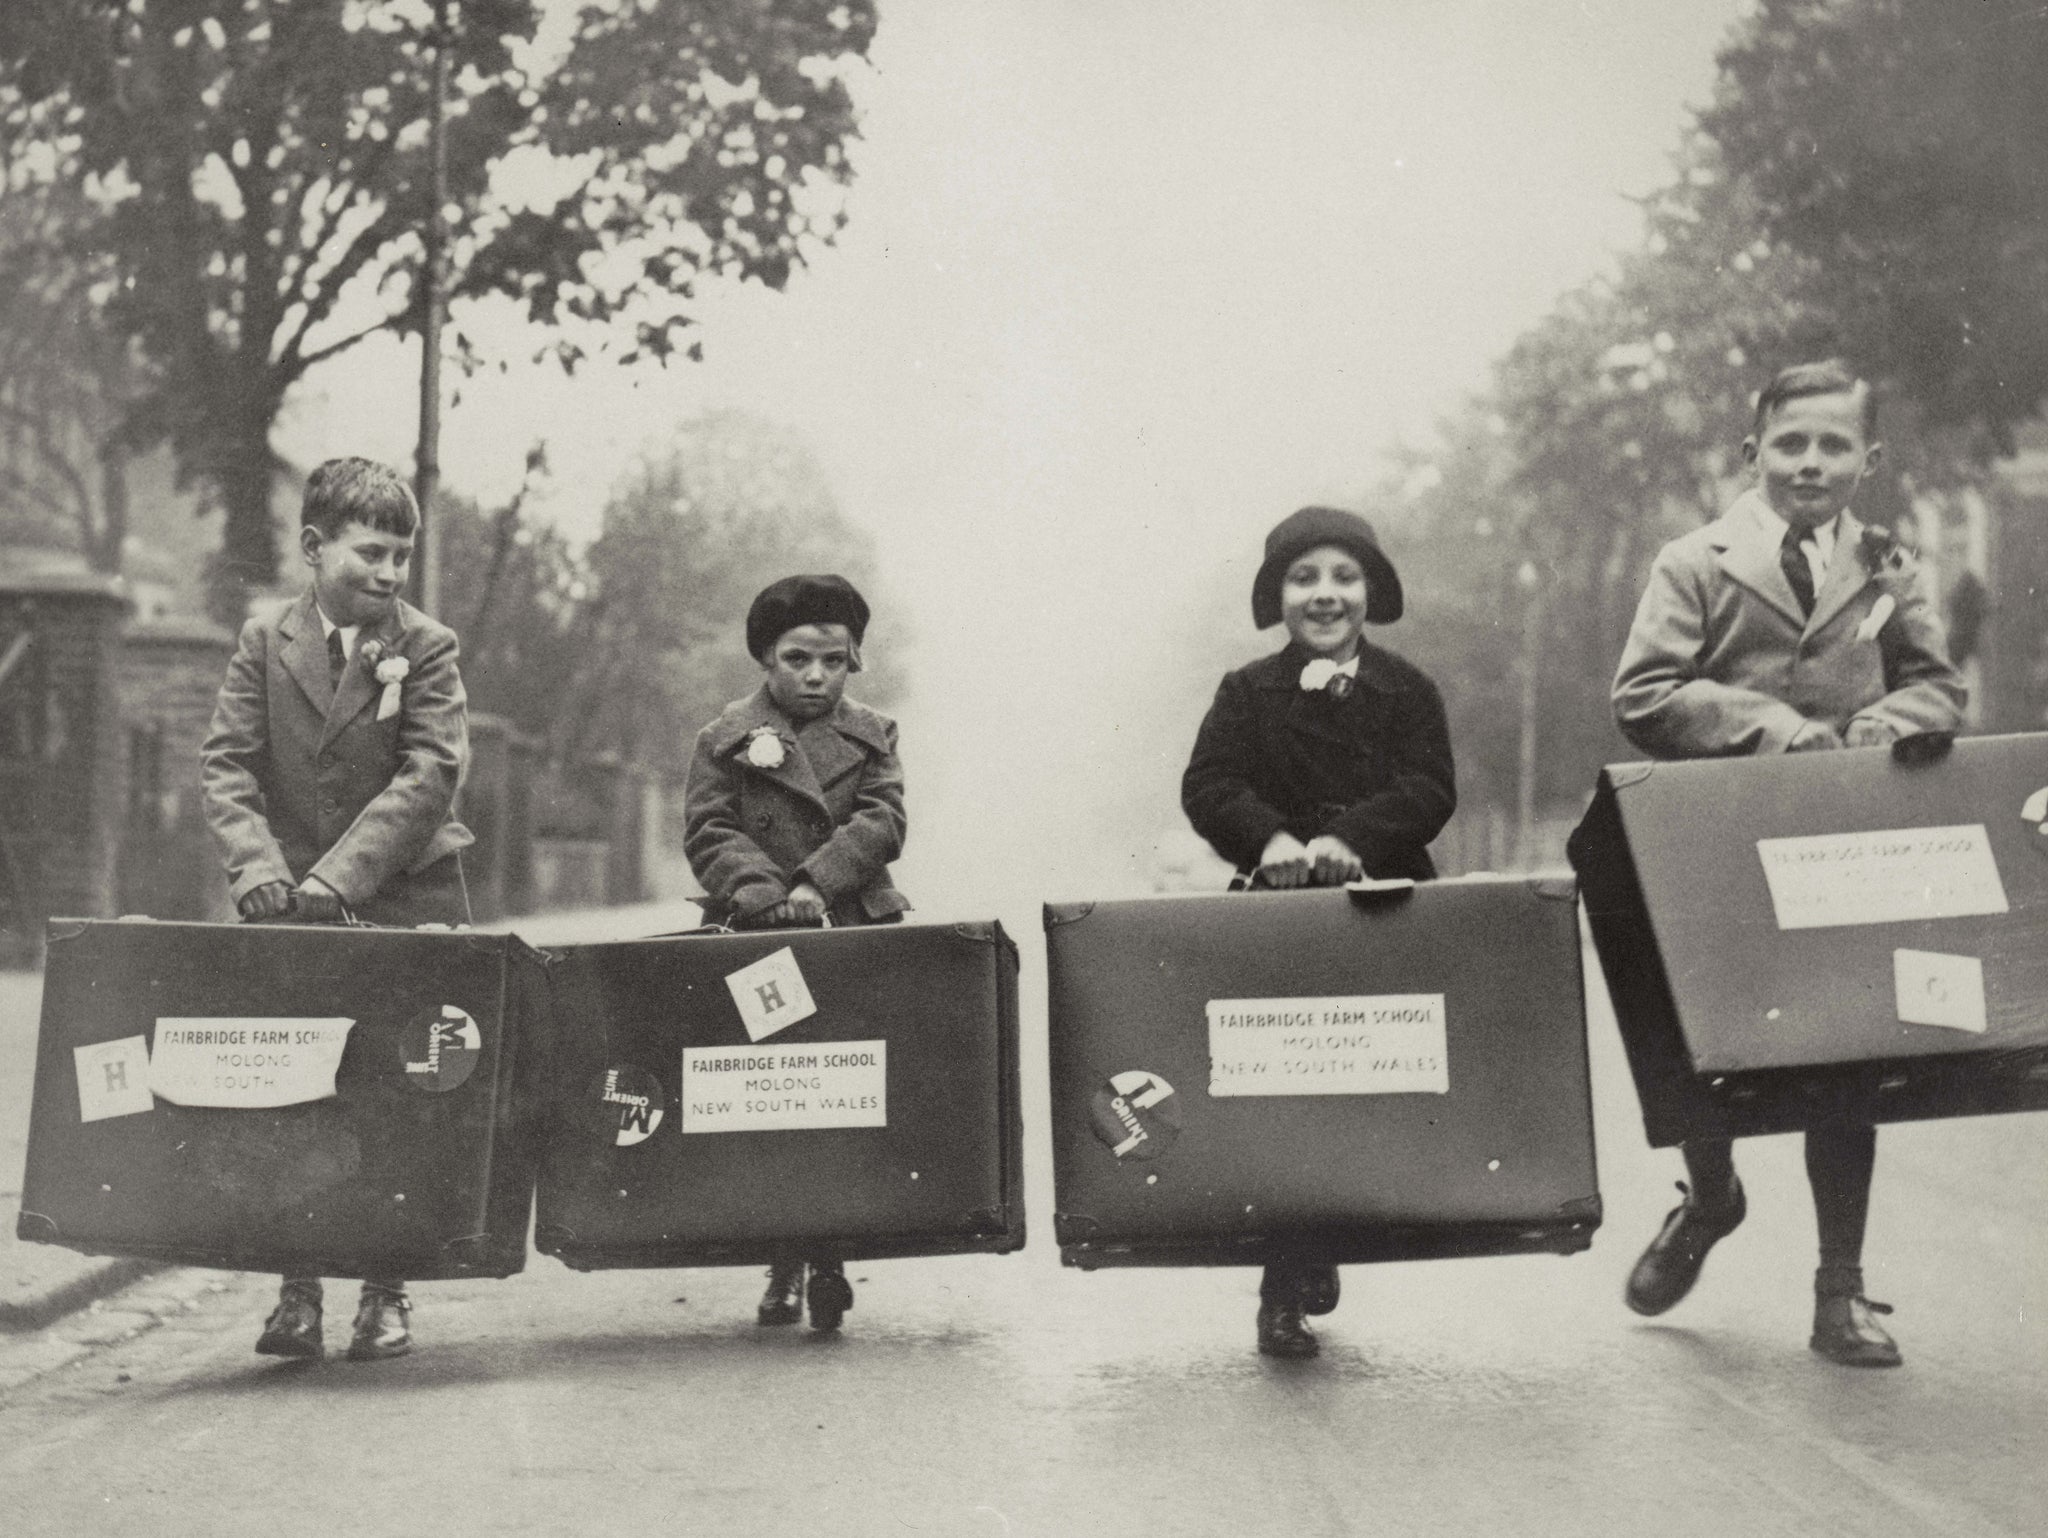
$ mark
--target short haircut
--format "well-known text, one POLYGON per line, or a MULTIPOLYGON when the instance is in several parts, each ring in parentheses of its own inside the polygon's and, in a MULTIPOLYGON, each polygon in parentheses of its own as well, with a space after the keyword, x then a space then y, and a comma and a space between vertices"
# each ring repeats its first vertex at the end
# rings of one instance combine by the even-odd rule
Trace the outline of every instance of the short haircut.
POLYGON ((1755 436, 1761 437, 1772 412, 1795 399, 1827 394, 1848 393, 1859 395, 1863 430, 1866 439, 1876 441, 1878 428, 1878 408, 1874 389, 1839 357, 1792 365, 1779 371, 1758 396, 1752 430, 1755 436))
POLYGON ((414 536, 420 519, 412 489, 393 467, 366 458, 344 457, 324 461, 309 475, 302 503, 301 524, 318 528, 325 538, 336 538, 349 522, 358 522, 372 529, 403 537, 414 536))

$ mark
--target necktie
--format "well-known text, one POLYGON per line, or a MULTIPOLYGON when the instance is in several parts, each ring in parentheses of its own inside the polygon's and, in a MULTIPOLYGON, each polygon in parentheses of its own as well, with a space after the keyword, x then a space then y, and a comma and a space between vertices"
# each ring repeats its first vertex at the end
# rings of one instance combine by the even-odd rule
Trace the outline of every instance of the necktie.
POLYGON ((347 661, 347 655, 340 629, 329 631, 327 638, 327 649, 331 684, 338 689, 347 661))
POLYGON ((1811 617, 1816 601, 1816 591, 1810 566, 1802 547, 1808 532, 1796 527, 1788 527, 1780 552, 1780 566, 1801 606, 1804 615, 1811 617))

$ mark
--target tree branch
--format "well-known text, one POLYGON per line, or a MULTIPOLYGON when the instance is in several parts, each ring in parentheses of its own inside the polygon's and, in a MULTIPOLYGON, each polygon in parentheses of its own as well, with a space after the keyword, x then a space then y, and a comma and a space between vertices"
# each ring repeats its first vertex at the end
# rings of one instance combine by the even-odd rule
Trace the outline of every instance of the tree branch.
POLYGON ((315 366, 382 332, 390 329, 403 319, 403 312, 388 315, 384 320, 295 360, 281 365, 281 381, 288 384, 295 381, 315 366))
MULTIPOLYGON (((347 284, 365 268, 378 249, 396 232, 386 210, 356 235, 321 280, 315 298, 306 301, 305 311, 276 360, 287 383, 300 377, 311 365, 364 338, 359 336, 294 362, 310 331, 331 314, 347 284)), ((384 330, 390 323, 389 319, 373 330, 384 330)))

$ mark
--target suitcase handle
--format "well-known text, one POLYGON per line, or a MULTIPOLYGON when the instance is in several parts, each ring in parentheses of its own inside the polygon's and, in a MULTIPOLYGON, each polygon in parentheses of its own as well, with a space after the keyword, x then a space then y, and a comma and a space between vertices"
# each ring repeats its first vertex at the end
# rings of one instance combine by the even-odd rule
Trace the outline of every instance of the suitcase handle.
MULTIPOLYGON (((1413 892, 1417 884, 1412 878, 1365 878, 1343 884, 1343 889, 1350 895, 1354 903, 1369 905, 1404 898, 1413 892)), ((1232 893, 1281 890, 1269 886, 1258 871, 1247 873, 1240 872, 1234 875, 1227 890, 1232 893)), ((1329 890, 1329 888, 1304 887, 1295 890, 1329 890)))
POLYGON ((1947 757, 1953 748, 1956 733, 1950 731, 1922 731, 1897 738, 1889 745, 1893 762, 1909 767, 1918 767, 1938 762, 1947 757))

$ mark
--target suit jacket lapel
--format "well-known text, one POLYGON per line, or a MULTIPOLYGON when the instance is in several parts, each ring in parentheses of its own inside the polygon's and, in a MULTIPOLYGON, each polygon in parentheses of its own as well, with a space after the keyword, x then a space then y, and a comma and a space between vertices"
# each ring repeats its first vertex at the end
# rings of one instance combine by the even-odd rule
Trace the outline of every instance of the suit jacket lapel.
MULTIPOLYGON (((375 681, 372 668, 365 663, 362 649, 366 641, 374 637, 382 644, 387 656, 397 655, 404 628, 400 610, 395 607, 375 629, 365 626, 358 634, 354 651, 343 671, 342 678, 327 711, 320 746, 324 749, 348 722, 361 712, 382 689, 375 681)), ((322 665, 324 673, 325 660, 323 651, 322 665)), ((316 618, 314 629, 320 629, 316 618)))
POLYGON ((334 691, 330 677, 324 630, 312 595, 309 591, 290 607, 277 625, 285 643, 279 656, 285 668, 323 718, 329 713, 334 691))
POLYGON ((1780 545, 1748 508, 1749 499, 1759 495, 1752 490, 1744 493, 1718 522, 1715 535, 1719 566, 1728 575, 1778 610, 1797 630, 1804 630, 1808 621, 1780 565, 1780 545))
POLYGON ((1824 583, 1817 595, 1815 610, 1807 627, 1809 633, 1817 634, 1841 612, 1872 578, 1864 567, 1861 555, 1862 524, 1846 511, 1839 516, 1833 553, 1824 583))

